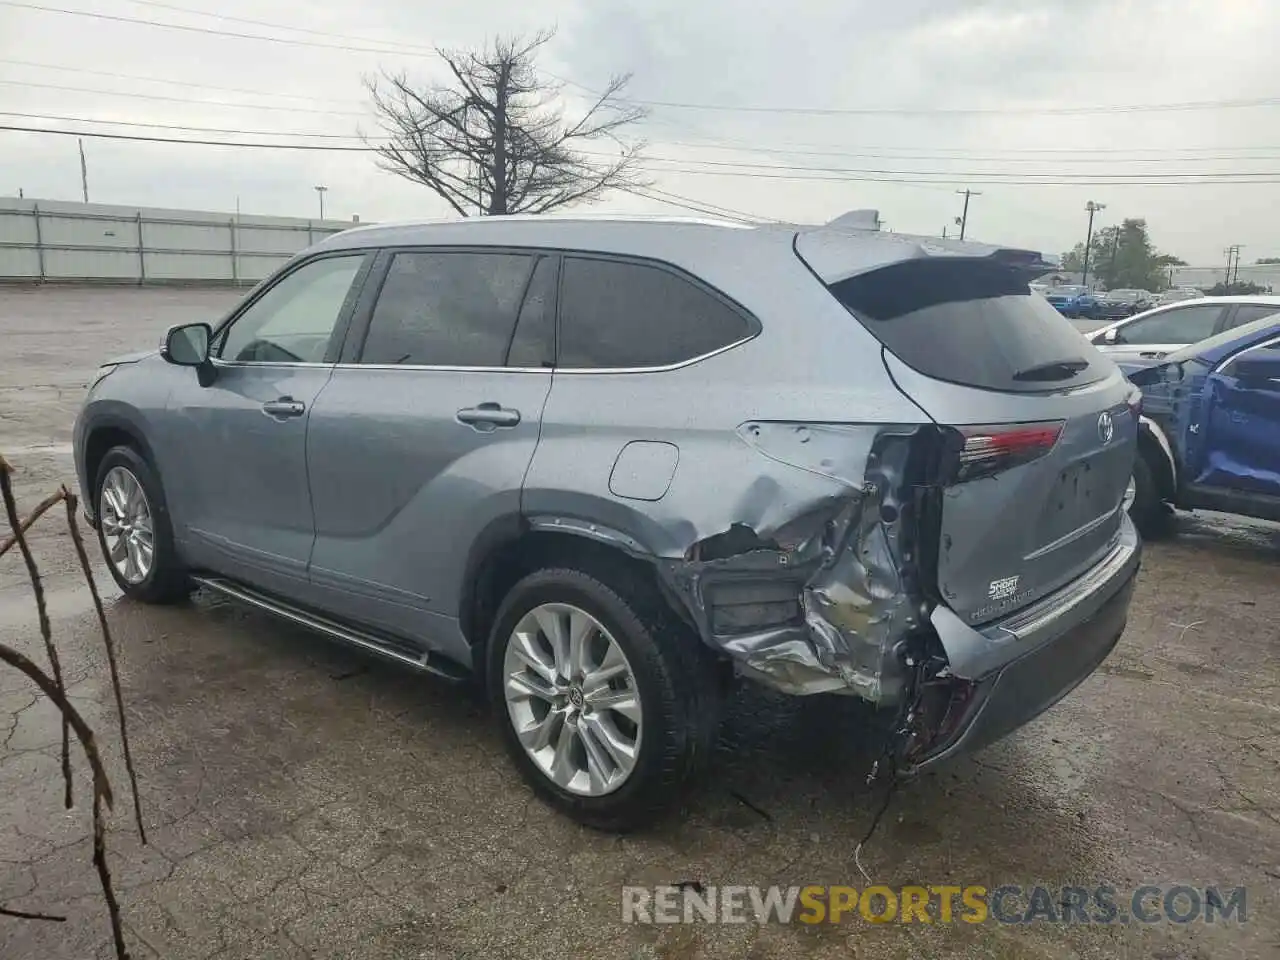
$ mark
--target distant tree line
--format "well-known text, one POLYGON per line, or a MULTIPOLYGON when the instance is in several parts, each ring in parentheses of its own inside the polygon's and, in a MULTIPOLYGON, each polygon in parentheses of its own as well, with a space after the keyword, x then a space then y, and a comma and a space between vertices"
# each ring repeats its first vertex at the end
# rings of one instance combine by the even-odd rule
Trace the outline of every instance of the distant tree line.
MULTIPOLYGON (((1159 252, 1151 241, 1145 219, 1128 217, 1120 225, 1101 228, 1092 238, 1089 257, 1089 273, 1108 289, 1141 289, 1157 292, 1170 287, 1169 267, 1185 265, 1185 261, 1175 256, 1159 252)), ((1072 250, 1064 254, 1062 265, 1064 271, 1079 272, 1084 269, 1085 243, 1078 243, 1072 250)))

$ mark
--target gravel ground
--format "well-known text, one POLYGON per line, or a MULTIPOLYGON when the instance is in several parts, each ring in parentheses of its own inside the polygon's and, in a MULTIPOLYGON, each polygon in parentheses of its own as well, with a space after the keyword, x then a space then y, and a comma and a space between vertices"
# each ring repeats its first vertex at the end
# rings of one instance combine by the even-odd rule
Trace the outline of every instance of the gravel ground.
MULTIPOLYGON (((117 643, 149 845, 135 837, 101 640, 60 513, 33 536, 72 696, 102 741, 118 798, 107 839, 130 949, 137 958, 751 957, 1270 958, 1280 955, 1277 881, 1280 877, 1280 590, 1280 528, 1207 515, 1179 518, 1177 538, 1149 546, 1125 636, 1100 671, 1044 716, 1007 740, 900 790, 860 860, 878 884, 1114 885, 1122 894, 1142 883, 1247 886, 1247 923, 1086 925, 981 923, 627 925, 620 922, 623 884, 865 884, 852 855, 882 796, 864 782, 872 749, 859 711, 841 698, 792 700, 745 688, 731 704, 713 774, 680 815, 644 834, 620 838, 589 832, 551 813, 530 795, 503 757, 487 711, 460 688, 408 675, 247 609, 203 596, 179 608, 148 608, 105 595, 117 643)), ((0 287, 0 450, 17 467, 19 497, 28 507, 71 477, 69 429, 87 377, 102 358, 155 344, 168 323, 219 316, 240 294, 231 291, 0 287)), ((109 927, 91 866, 85 764, 76 762, 78 806, 63 810, 56 714, 18 673, 0 669, 0 906, 63 914, 65 924, 0 918, 0 958, 111 957, 109 927)), ((43 660, 34 608, 17 551, 0 559, 0 637, 43 660)))

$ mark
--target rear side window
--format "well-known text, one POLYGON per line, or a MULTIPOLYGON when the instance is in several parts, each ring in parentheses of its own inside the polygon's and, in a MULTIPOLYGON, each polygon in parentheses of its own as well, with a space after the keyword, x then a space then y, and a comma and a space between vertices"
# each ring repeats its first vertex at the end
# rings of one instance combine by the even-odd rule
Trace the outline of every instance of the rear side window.
POLYGON ((360 359, 360 363, 456 366, 504 366, 519 310, 536 258, 523 254, 446 252, 401 252, 394 255, 373 312, 360 359))
POLYGON ((932 378, 987 389, 1006 391, 1033 391, 1080 385, 1105 378, 1109 367, 1064 318, 1042 297, 1031 292, 1024 274, 1006 265, 973 258, 940 257, 904 261, 831 284, 828 290, 886 347, 907 365, 932 378))
POLYGON ((1280 313, 1280 305, 1245 304, 1237 307, 1228 324, 1228 329, 1234 329, 1248 323, 1280 313))
POLYGON ((671 365, 703 356, 747 338, 755 331, 743 315, 715 295, 671 271, 646 264, 572 257, 564 260, 560 300, 560 329, 557 366, 568 368, 639 368, 671 365))

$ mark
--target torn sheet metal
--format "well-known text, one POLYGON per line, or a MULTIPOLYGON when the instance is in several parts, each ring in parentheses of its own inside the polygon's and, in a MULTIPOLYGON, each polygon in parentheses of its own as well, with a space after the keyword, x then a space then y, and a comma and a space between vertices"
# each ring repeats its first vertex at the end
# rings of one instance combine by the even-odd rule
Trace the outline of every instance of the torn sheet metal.
POLYGON ((823 497, 791 506, 791 516, 763 529, 743 522, 692 543, 683 558, 659 563, 664 580, 684 604, 705 641, 731 657, 741 673, 791 694, 838 692, 857 695, 877 704, 899 700, 910 673, 900 652, 907 637, 920 628, 925 602, 912 573, 916 566, 910 543, 917 514, 914 500, 919 488, 908 474, 914 444, 924 427, 749 423, 739 431, 745 441, 769 458, 831 480, 823 497))

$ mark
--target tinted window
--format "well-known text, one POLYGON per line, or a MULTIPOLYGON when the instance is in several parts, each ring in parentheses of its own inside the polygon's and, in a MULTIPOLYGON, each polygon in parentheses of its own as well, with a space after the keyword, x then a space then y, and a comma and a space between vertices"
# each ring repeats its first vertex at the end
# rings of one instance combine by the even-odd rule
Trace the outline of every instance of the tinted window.
POLYGON ((1229 328, 1233 329, 1247 323, 1280 313, 1280 306, 1275 305, 1248 304, 1238 306, 1230 320, 1229 328))
POLYGON ((539 259, 525 294, 507 357, 507 365, 514 367, 539 367, 551 365, 554 358, 554 326, 555 290, 558 277, 557 260, 551 256, 539 259))
POLYGON ((901 262, 832 284, 828 289, 875 337, 904 362, 929 377, 984 388, 1002 390, 1043 390, 1067 383, 1081 384, 1102 378, 1108 369, 1072 326, 1043 297, 1031 293, 1025 275, 1007 266, 976 259, 939 257, 901 262))
POLYGON ((463 366, 504 366, 518 311, 535 259, 527 255, 494 253, 406 252, 395 254, 375 306, 361 356, 360 363, 463 366))
POLYGON ((1194 305, 1171 310, 1140 319, 1119 328, 1117 343, 1139 345, 1184 344, 1196 343, 1213 335, 1222 309, 1219 305, 1194 305))
POLYGON ((649 265, 567 257, 561 289, 560 330, 558 366, 570 368, 626 368, 663 366, 696 358, 746 338, 753 331, 745 318, 716 296, 670 271, 649 265))
POLYGON ((322 258, 298 268, 273 285, 247 308, 221 335, 216 355, 230 361, 322 362, 354 280, 364 262, 364 255, 322 258))

